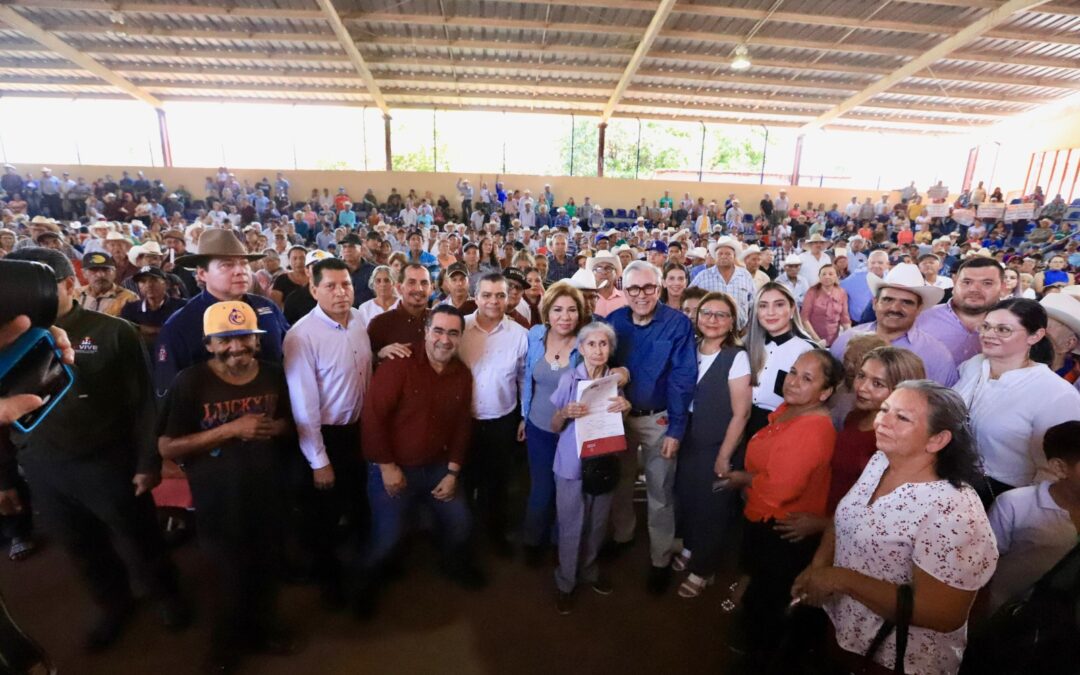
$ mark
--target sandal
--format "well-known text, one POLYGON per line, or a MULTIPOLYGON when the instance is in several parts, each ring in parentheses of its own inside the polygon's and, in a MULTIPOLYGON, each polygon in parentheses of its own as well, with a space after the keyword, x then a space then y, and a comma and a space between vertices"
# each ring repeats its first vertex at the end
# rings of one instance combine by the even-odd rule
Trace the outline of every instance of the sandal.
POLYGON ((20 562, 31 556, 36 551, 37 546, 34 540, 29 538, 24 538, 16 537, 12 539, 9 551, 9 560, 16 562, 20 562))
POLYGON ((683 581, 678 590, 679 597, 690 599, 698 597, 703 592, 705 588, 714 583, 714 576, 705 577, 703 578, 692 573, 683 581))
POLYGON ((672 570, 676 572, 682 572, 686 570, 691 556, 691 550, 683 549, 679 554, 673 557, 671 564, 672 570))

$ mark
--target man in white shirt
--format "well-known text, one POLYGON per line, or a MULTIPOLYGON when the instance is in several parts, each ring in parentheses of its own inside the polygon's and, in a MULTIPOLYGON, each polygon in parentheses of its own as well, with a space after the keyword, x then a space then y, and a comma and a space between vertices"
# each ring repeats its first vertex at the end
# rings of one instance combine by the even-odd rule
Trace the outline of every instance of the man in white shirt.
POLYGON ((520 455, 520 443, 524 441, 524 424, 518 412, 518 402, 524 385, 525 359, 528 348, 528 331, 507 316, 508 292, 507 280, 499 272, 484 275, 478 282, 476 295, 477 311, 467 317, 459 351, 460 358, 472 372, 474 384, 472 405, 473 423, 472 452, 463 477, 467 496, 475 500, 479 516, 486 526, 493 552, 503 557, 512 555, 512 549, 506 537, 508 526, 508 487, 512 478, 516 455, 520 455))
POLYGON ((857 197, 853 196, 851 199, 850 203, 845 206, 845 214, 848 219, 857 219, 860 208, 857 197))
POLYGON ((370 341, 357 309, 353 308, 354 291, 348 267, 341 259, 329 258, 312 266, 311 290, 318 306, 297 322, 285 336, 283 347, 286 378, 301 450, 313 474, 312 488, 303 490, 301 502, 305 525, 302 534, 313 556, 313 570, 321 586, 323 602, 329 608, 343 607, 346 599, 341 590, 341 564, 336 555, 338 525, 343 515, 362 541, 369 521, 364 465, 360 458, 359 418, 372 370, 372 355, 370 341))
POLYGON ((783 264, 784 274, 778 276, 777 282, 787 287, 793 294, 800 308, 804 297, 809 288, 807 281, 801 274, 802 261, 800 257, 796 255, 789 255, 784 259, 783 264))
POLYGON ((807 238, 804 242, 808 249, 803 251, 799 256, 802 262, 800 274, 807 282, 808 288, 818 283, 818 275, 821 267, 832 262, 829 256, 824 252, 827 242, 818 232, 807 238))

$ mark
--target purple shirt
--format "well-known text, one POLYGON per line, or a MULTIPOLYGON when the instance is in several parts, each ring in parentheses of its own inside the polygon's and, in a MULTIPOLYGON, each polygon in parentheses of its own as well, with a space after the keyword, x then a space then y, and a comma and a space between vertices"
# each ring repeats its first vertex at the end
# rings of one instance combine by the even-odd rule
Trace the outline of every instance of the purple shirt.
POLYGON ((920 313, 916 320, 915 327, 940 341, 951 353, 956 364, 960 364, 981 352, 981 345, 977 331, 969 331, 956 314, 950 302, 934 306, 920 313))
MULTIPOLYGON (((948 348, 936 338, 914 326, 908 332, 892 341, 892 346, 910 350, 922 359, 927 377, 947 387, 951 387, 958 379, 957 365, 948 348)), ((841 333, 830 349, 833 355, 842 360, 848 341, 858 333, 872 333, 876 331, 877 321, 854 327, 841 333)))

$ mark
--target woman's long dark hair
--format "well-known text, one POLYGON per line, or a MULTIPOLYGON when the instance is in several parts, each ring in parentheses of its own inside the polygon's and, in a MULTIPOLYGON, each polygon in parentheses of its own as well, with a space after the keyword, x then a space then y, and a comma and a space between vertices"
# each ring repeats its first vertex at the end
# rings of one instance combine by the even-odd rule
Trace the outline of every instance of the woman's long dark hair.
MULTIPOLYGON (((1048 316, 1045 310, 1038 302, 1029 299, 1012 297, 1001 301, 994 306, 990 311, 1005 310, 1015 315, 1029 336, 1041 329, 1045 331, 1048 325, 1048 316)), ((1047 365, 1053 363, 1053 346, 1048 336, 1044 334, 1043 338, 1030 348, 1029 356, 1033 361, 1047 365)))
POLYGON ((936 472, 940 478, 958 488, 965 484, 972 486, 979 484, 983 476, 980 459, 977 453, 975 437, 971 425, 967 407, 962 398, 957 392, 930 380, 906 380, 896 385, 894 390, 907 389, 917 392, 927 400, 929 434, 933 435, 945 431, 950 432, 951 438, 948 444, 936 454, 936 472))

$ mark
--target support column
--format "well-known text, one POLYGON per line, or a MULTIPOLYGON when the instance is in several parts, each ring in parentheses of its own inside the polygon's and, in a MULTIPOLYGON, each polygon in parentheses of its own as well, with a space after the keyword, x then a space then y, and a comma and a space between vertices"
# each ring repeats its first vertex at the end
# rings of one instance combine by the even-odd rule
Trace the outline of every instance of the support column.
POLYGON ((607 124, 608 123, 604 122, 599 125, 597 168, 597 173, 598 177, 604 177, 604 163, 605 139, 607 124))
POLYGON ((156 110, 159 128, 159 133, 163 163, 166 168, 173 168, 173 162, 171 154, 171 146, 169 138, 166 115, 165 111, 158 107, 156 110))
POLYGON ((804 137, 804 135, 798 135, 794 157, 794 164, 790 182, 792 187, 797 187, 799 183, 801 164, 801 159, 804 137))
POLYGON ((393 162, 391 142, 391 116, 387 114, 383 116, 384 122, 385 151, 386 157, 385 166, 387 171, 393 171, 393 162))

